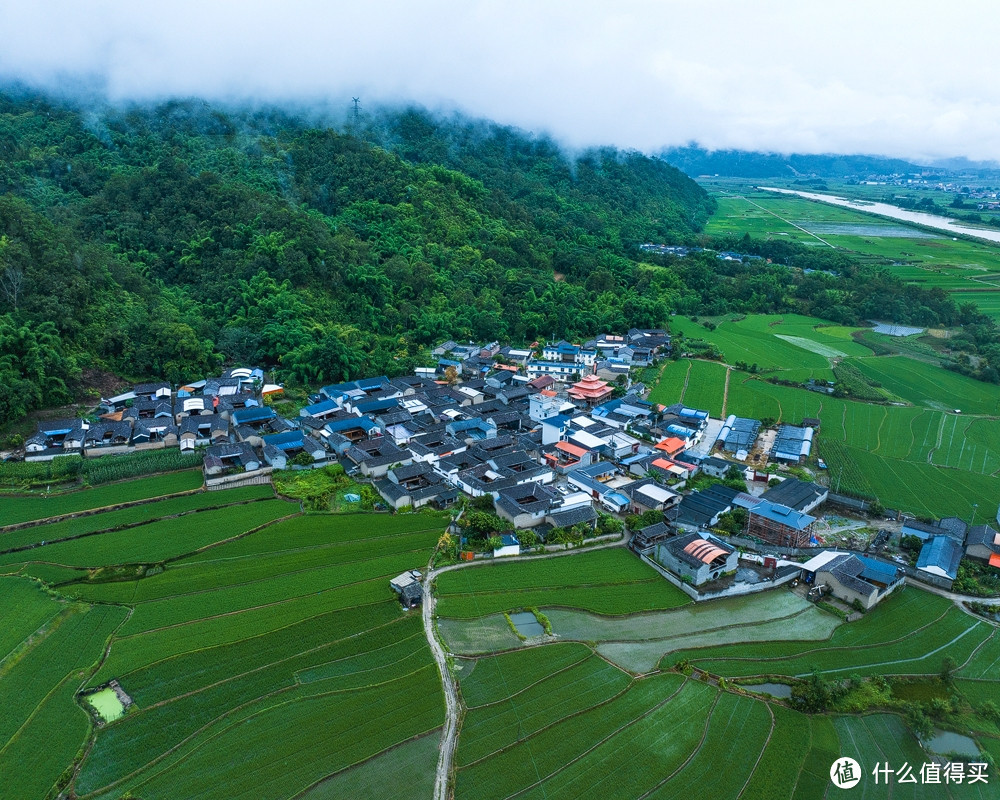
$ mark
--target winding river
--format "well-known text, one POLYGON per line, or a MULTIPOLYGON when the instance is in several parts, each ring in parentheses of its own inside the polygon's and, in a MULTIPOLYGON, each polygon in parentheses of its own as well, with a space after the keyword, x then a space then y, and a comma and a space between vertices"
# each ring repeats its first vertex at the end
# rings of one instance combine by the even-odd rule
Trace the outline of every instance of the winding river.
POLYGON ((950 218, 923 212, 906 210, 884 203, 853 200, 831 195, 779 188, 760 186, 760 190, 778 193, 792 195, 879 216, 916 224, 948 233, 974 237, 996 243, 1000 243, 1000 231, 983 228, 972 227, 950 218))

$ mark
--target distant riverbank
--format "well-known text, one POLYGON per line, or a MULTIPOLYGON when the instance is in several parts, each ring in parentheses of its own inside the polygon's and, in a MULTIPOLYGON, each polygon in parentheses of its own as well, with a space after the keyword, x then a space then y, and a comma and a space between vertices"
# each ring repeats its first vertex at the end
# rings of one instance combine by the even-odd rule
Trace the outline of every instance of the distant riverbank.
POLYGON ((906 210, 884 203, 853 200, 832 195, 779 188, 760 186, 760 190, 798 196, 807 199, 814 200, 862 212, 915 224, 953 234, 960 234, 1000 244, 1000 231, 972 227, 950 218, 923 212, 906 210))

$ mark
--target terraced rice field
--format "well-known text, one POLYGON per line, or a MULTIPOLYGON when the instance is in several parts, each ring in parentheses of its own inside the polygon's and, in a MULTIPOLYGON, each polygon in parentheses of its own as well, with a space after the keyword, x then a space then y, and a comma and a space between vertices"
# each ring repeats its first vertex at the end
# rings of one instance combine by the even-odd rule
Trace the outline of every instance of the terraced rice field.
MULTIPOLYGON (((547 611, 555 637, 526 647, 516 640, 508 651, 471 653, 455 659, 466 711, 457 752, 456 798, 570 798, 596 795, 612 798, 733 798, 807 800, 828 795, 830 766, 839 755, 851 755, 870 770, 876 760, 920 765, 926 758, 900 716, 891 714, 808 716, 763 698, 719 691, 715 686, 668 671, 678 657, 722 675, 780 674, 792 676, 817 669, 833 680, 856 674, 937 674, 946 655, 967 663, 959 674, 977 677, 992 669, 997 655, 994 628, 964 613, 945 599, 907 587, 856 623, 844 624, 790 592, 780 591, 616 618, 563 607, 547 611), (637 646, 665 656, 640 670, 632 669, 613 649, 637 646), (732 639, 731 643, 674 650, 676 646, 717 632, 732 639), (823 632, 801 626, 812 611, 833 621, 823 632)), ((859 796, 930 798, 909 786, 895 787, 891 796, 866 773, 859 796)), ((958 687, 980 705, 996 691, 996 682, 961 678, 958 687)), ((463 628, 484 620, 441 620, 447 643, 463 628)), ((985 800, 990 796, 972 788, 951 795, 985 800)), ((992 723, 984 722, 979 729, 992 736, 992 723)))
POLYGON ((665 581, 651 568, 620 547, 567 556, 516 563, 500 563, 461 569, 441 574, 437 580, 438 612, 441 617, 472 618, 533 606, 578 608, 609 615, 633 613, 639 611, 674 608, 691 602, 688 596, 665 581))
MULTIPOLYGON (((0 601, 6 612, 0 636, 0 690, 10 699, 0 713, 0 797, 43 797, 62 775, 78 795, 116 799, 129 792, 144 798, 330 796, 386 785, 387 775, 405 776, 410 786, 432 785, 440 729, 444 716, 440 679, 417 615, 404 613, 388 587, 388 579, 406 569, 424 567, 448 517, 436 514, 384 517, 372 515, 300 515, 297 505, 275 500, 268 486, 162 500, 79 518, 72 537, 7 556, 9 576, 0 576, 0 601), (102 686, 114 678, 134 702, 125 715, 99 729, 76 776, 66 770, 93 730, 77 692, 102 686), (60 583, 57 597, 46 594, 24 574, 60 583), (155 569, 124 571, 118 564, 157 564, 155 569), (116 580, 101 582, 100 575, 110 568, 116 580), (162 516, 144 521, 139 510, 162 516)), ((56 523, 23 530, 67 533, 56 523)))
POLYGON ((963 664, 994 631, 991 626, 964 613, 944 599, 906 588, 852 625, 838 627, 828 639, 820 641, 743 643, 681 651, 678 655, 713 673, 729 677, 768 675, 803 677, 813 672, 835 676, 858 675, 934 675, 940 672, 942 660, 948 656, 963 664))
POLYGON ((153 477, 51 495, 40 493, 29 495, 4 495, 0 504, 0 527, 121 504, 193 490, 201 487, 203 481, 201 470, 186 470, 153 477))

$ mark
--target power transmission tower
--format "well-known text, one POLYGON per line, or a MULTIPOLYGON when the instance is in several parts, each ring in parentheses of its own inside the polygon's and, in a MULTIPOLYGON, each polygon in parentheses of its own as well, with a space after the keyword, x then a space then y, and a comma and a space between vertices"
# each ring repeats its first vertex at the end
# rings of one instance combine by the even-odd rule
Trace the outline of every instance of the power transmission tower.
POLYGON ((360 97, 353 97, 353 121, 355 126, 357 126, 359 122, 360 112, 360 97))

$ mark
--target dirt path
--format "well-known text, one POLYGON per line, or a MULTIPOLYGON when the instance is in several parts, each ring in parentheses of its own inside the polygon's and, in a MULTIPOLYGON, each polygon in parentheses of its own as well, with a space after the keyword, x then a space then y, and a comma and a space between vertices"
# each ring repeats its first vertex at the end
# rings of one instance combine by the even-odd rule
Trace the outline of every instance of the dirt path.
POLYGON ((905 579, 907 585, 913 585, 923 590, 951 600, 962 610, 979 620, 1000 628, 1000 623, 994 623, 993 621, 975 614, 963 605, 967 602, 983 602, 988 603, 992 602, 995 598, 988 598, 959 594, 948 591, 924 582, 909 576, 905 579))
POLYGON ((941 448, 943 440, 943 434, 945 423, 947 418, 945 414, 942 414, 934 447, 928 452, 927 459, 927 464, 933 464, 933 457, 937 450, 941 448))
MULTIPOLYGON (((422 616, 425 634, 441 676, 446 705, 446 719, 442 734, 433 796, 434 800, 447 800, 450 796, 449 785, 457 739, 458 725, 461 709, 455 682, 448 665, 444 648, 438 636, 434 622, 436 602, 433 592, 433 583, 441 573, 477 565, 482 566, 492 562, 486 561, 473 561, 454 564, 435 569, 428 565, 423 587, 422 616)), ((569 556, 601 549, 624 546, 629 539, 624 533, 620 539, 588 547, 530 556, 503 559, 503 563, 518 560, 536 560, 569 556)))
POLYGON ((457 738, 457 729, 460 709, 455 683, 448 666, 444 651, 434 629, 434 610, 436 602, 432 589, 432 585, 438 571, 428 570, 424 585, 424 595, 422 605, 422 615, 425 634, 441 676, 446 706, 446 719, 442 734, 433 795, 434 800, 448 800, 449 781, 457 738))
POLYGON ((732 368, 727 365, 726 369, 723 400, 721 412, 722 419, 725 420, 727 416, 727 408, 730 379, 732 368))
POLYGON ((690 375, 692 368, 693 362, 688 359, 688 363, 684 381, 681 392, 678 399, 678 402, 683 403, 686 393, 688 386, 690 375))

